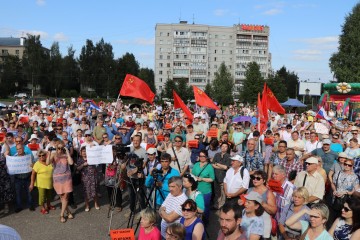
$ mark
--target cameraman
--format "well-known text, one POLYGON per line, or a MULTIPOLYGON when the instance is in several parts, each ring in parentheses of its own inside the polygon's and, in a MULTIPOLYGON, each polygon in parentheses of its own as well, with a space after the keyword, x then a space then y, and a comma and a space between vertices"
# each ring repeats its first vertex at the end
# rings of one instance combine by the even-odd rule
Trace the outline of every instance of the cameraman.
POLYGON ((127 170, 127 175, 129 178, 131 184, 129 186, 130 206, 130 210, 134 213, 136 205, 136 201, 138 200, 142 209, 145 209, 146 205, 145 202, 146 196, 145 198, 144 179, 144 171, 143 173, 144 165, 143 161, 146 157, 146 151, 140 145, 142 138, 140 135, 135 135, 133 138, 133 146, 130 147, 130 153, 128 156, 128 160, 126 168, 127 170), (137 197, 137 192, 139 193, 137 197))
POLYGON ((180 175, 179 171, 175 169, 170 167, 171 157, 171 155, 167 153, 162 153, 160 163, 161 161, 161 168, 159 171, 156 167, 152 170, 152 174, 147 176, 145 183, 146 187, 150 188, 155 184, 158 189, 156 191, 156 203, 159 207, 163 203, 168 194, 170 193, 168 185, 168 181, 171 177, 176 176, 180 176, 180 175))

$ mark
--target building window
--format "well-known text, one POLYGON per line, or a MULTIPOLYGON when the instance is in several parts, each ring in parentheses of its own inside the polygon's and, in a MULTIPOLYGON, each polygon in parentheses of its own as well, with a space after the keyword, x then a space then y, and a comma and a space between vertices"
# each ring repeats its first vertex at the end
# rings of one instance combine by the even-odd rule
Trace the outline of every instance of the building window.
POLYGON ((159 67, 163 67, 163 63, 159 63, 159 67))
POLYGON ((159 44, 163 44, 163 40, 161 40, 160 39, 159 44))
POLYGON ((170 36, 170 33, 168 31, 167 36, 170 36))
POLYGON ((231 49, 230 52, 231 55, 233 53, 231 49))
POLYGON ((179 59, 179 55, 176 55, 175 58, 178 59, 179 59))
POLYGON ((163 33, 161 32, 159 32, 159 36, 162 36, 163 33))
POLYGON ((184 59, 187 59, 187 55, 184 55, 184 59))
POLYGON ((215 35, 215 39, 219 38, 218 37, 218 35, 215 35))
POLYGON ((225 54, 225 50, 222 50, 222 54, 225 54))
POLYGON ((217 69, 219 67, 216 65, 214 65, 214 68, 217 69))
POLYGON ((170 59, 170 55, 167 55, 167 59, 169 60, 170 59))
POLYGON ((160 82, 162 82, 162 78, 160 78, 160 82))
POLYGON ((216 59, 218 58, 214 57, 214 61, 218 60, 216 59))
POLYGON ((17 50, 15 51, 18 56, 19 54, 19 50, 17 50))
POLYGON ((214 50, 215 55, 217 52, 217 50, 214 50))
POLYGON ((160 54, 159 59, 163 59, 163 55, 161 55, 160 54))
POLYGON ((159 74, 162 75, 162 70, 161 71, 160 69, 159 74))
POLYGON ((215 46, 218 46, 218 42, 215 42, 215 46))
POLYGON ((167 67, 170 67, 170 63, 167 63, 167 67))

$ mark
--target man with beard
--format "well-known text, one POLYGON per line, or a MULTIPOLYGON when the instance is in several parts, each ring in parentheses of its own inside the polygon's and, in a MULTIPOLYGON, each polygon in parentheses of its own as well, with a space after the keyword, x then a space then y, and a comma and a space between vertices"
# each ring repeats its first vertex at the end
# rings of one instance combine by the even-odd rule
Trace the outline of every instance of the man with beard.
POLYGON ((222 207, 220 211, 219 219, 220 225, 220 230, 218 234, 217 240, 222 240, 229 239, 240 240, 241 232, 239 226, 241 222, 241 217, 242 215, 240 206, 237 204, 225 203, 222 207))

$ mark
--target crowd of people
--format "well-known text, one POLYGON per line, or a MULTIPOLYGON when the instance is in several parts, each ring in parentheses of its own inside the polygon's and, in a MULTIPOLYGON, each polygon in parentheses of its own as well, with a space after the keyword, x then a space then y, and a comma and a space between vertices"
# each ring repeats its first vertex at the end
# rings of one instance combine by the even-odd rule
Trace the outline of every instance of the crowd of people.
POLYGON ((0 119, 1 156, 0 161, 0 203, 4 213, 19 213, 25 206, 22 194, 26 195, 26 207, 35 212, 34 191, 41 215, 56 210, 52 203, 55 192, 61 202, 60 217, 61 224, 77 217, 69 209, 77 207, 73 192, 77 184, 82 184, 86 212, 90 211, 92 203, 95 210, 99 209, 100 188, 106 188, 110 209, 119 212, 128 218, 141 219, 137 239, 255 239, 360 239, 360 219, 356 213, 360 213, 360 158, 359 137, 360 117, 352 121, 334 116, 331 122, 316 118, 309 112, 280 115, 272 113, 265 129, 260 129, 256 122, 256 108, 239 104, 220 106, 221 111, 192 106, 193 116, 187 116, 170 104, 158 105, 126 105, 121 102, 95 103, 79 99, 67 103, 63 100, 46 101, 46 107, 25 101, 12 107, 13 112, 0 119), (112 145, 113 153, 112 163, 95 165, 88 163, 87 148, 112 145), (7 158, 29 156, 29 172, 8 174, 7 158), (218 236, 209 236, 206 229, 210 222, 214 225, 214 219, 210 219, 210 214, 215 214, 220 228, 218 236), (129 209, 125 212, 123 200, 125 194, 129 195, 129 209), (235 122, 237 116, 248 116, 247 121, 235 122))

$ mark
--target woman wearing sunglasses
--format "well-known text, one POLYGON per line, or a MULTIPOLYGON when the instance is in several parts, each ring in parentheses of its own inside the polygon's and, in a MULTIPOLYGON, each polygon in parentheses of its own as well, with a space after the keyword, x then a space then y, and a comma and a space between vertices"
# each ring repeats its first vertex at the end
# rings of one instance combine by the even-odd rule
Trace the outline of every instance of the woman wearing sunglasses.
POLYGON ((60 196, 61 202, 61 207, 60 222, 65 223, 67 219, 63 216, 66 210, 68 219, 72 219, 74 218, 68 207, 68 198, 69 194, 73 191, 72 179, 70 167, 69 165, 73 165, 73 160, 70 155, 68 150, 65 146, 64 142, 60 141, 56 146, 55 152, 51 152, 48 156, 46 161, 47 165, 53 164, 54 169, 53 174, 53 186, 56 192, 60 196))
POLYGON ((332 236, 326 231, 325 225, 329 217, 329 209, 325 204, 321 203, 316 203, 312 205, 310 210, 307 209, 303 209, 290 217, 290 218, 286 220, 285 224, 292 229, 297 230, 301 230, 301 235, 299 239, 310 239, 333 240, 332 236), (298 220, 305 214, 308 214, 310 219, 309 221, 298 220))
POLYGON ((338 217, 341 214, 341 210, 346 199, 353 194, 355 190, 359 187, 359 180, 356 174, 354 173, 353 168, 354 161, 349 156, 344 162, 343 166, 343 170, 338 172, 338 173, 333 175, 332 183, 333 195, 333 201, 332 208, 334 211, 334 219, 338 217))
MULTIPOLYGON (((255 171, 255 173, 251 176, 251 180, 253 183, 254 187, 249 188, 247 193, 250 194, 251 192, 255 192, 259 194, 261 196, 262 200, 261 205, 264 210, 264 212, 262 216, 264 223, 264 229, 263 238, 270 238, 271 230, 272 226, 271 219, 270 215, 274 215, 276 213, 277 209, 275 199, 275 197, 272 191, 266 187, 266 182, 267 176, 266 172, 259 170, 260 171, 255 171)), ((245 204, 241 198, 238 202, 240 206, 241 205, 245 204)))
MULTIPOLYGON (((360 227, 360 215, 355 213, 360 213, 360 200, 356 198, 351 198, 353 199, 347 199, 345 202, 341 211, 341 216, 335 220, 335 221, 332 226, 329 230, 329 233, 333 236, 335 240, 348 240, 350 239, 352 235, 353 230, 352 232, 353 227, 360 227)), ((359 234, 358 239, 360 236, 359 234)))
POLYGON ((34 164, 31 177, 31 181, 29 189, 32 191, 35 185, 38 189, 39 199, 39 205, 41 208, 40 212, 43 214, 48 214, 50 210, 55 210, 55 207, 50 204, 52 197, 53 181, 52 183, 53 165, 46 165, 46 158, 47 152, 44 150, 38 150, 38 161, 34 164))
POLYGON ((182 217, 179 222, 185 226, 186 233, 185 240, 201 240, 205 239, 205 237, 204 226, 201 220, 197 216, 197 206, 196 204, 193 200, 189 199, 182 204, 182 217))

